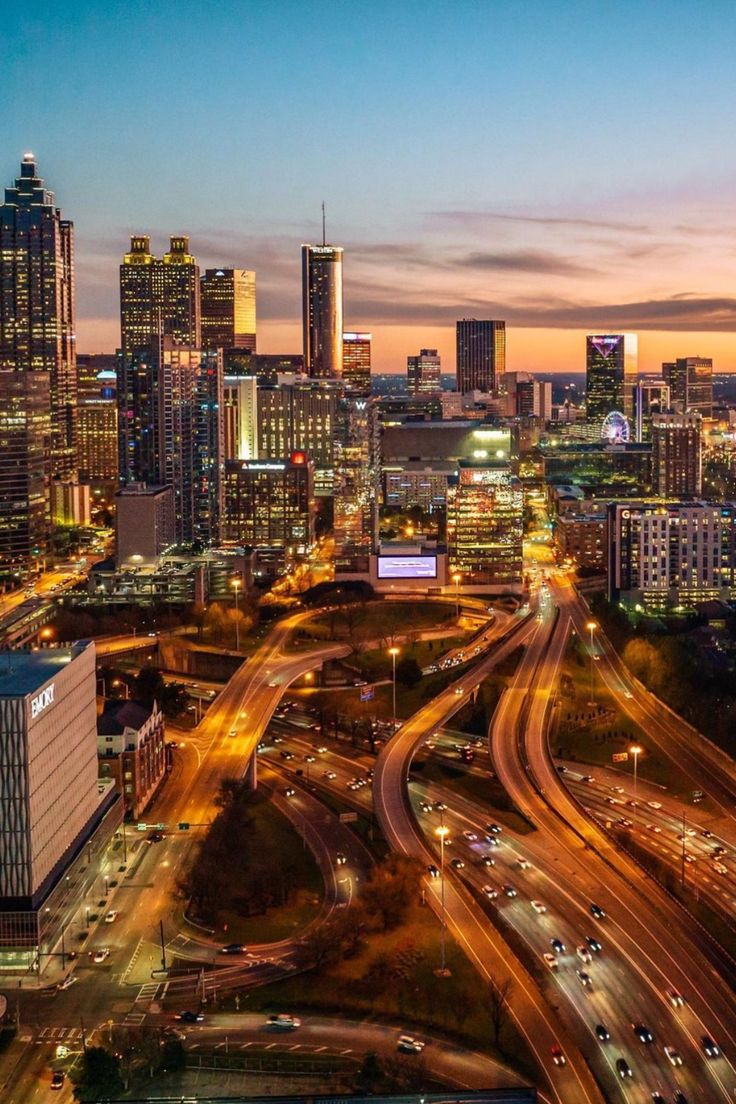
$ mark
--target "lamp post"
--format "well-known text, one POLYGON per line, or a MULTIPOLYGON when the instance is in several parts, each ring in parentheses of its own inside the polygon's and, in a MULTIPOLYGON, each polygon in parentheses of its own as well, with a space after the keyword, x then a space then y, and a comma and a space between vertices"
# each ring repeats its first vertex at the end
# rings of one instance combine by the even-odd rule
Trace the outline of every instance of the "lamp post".
POLYGON ((238 599, 240 586, 242 585, 242 580, 237 578, 232 579, 230 584, 233 588, 235 596, 236 628, 236 649, 238 652, 240 647, 239 638, 239 612, 238 599))
POLYGON ((119 679, 115 679, 112 684, 113 688, 118 688, 122 687, 124 691, 124 696, 125 700, 129 700, 129 688, 128 683, 124 681, 119 679))
POLYGON ((634 795, 637 796, 638 774, 638 758, 642 751, 642 747, 638 745, 633 745, 630 749, 630 753, 632 754, 634 763, 634 795))
POLYGON ((594 694, 593 661, 594 663, 594 633, 598 626, 596 622, 592 620, 586 623, 586 627, 589 631, 590 635, 590 696, 589 705, 595 705, 594 694))
POLYGON ((456 620, 460 621, 459 620, 460 615, 459 608, 459 584, 462 578, 462 577, 459 573, 453 574, 453 580, 455 584, 456 610, 456 620))
POLYGON ((394 730, 396 727, 396 722, 397 718, 396 713, 396 658, 399 653, 399 649, 396 647, 389 648, 389 653, 392 658, 392 718, 394 730))
POLYGON ((441 961, 438 976, 446 976, 447 972, 446 963, 446 922, 445 899, 445 870, 444 861, 445 839, 449 832, 449 828, 442 823, 435 831, 440 841, 440 879, 441 883, 440 887, 441 891, 441 961))

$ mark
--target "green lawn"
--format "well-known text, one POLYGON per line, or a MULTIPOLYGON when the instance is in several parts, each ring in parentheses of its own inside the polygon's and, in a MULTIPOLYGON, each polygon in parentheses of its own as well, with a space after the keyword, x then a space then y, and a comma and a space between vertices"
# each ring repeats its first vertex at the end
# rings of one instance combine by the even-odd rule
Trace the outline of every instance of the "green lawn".
POLYGON ((380 639, 454 623, 455 619, 455 607, 451 604, 418 601, 409 603, 394 601, 375 601, 364 605, 354 604, 335 611, 316 615, 308 624, 300 627, 299 636, 309 636, 319 639, 348 640, 352 643, 380 639))

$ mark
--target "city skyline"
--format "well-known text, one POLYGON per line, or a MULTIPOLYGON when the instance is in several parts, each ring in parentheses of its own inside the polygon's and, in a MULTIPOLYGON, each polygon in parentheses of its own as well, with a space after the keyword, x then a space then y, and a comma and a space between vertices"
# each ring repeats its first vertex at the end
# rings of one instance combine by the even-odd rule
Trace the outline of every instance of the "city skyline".
POLYGON ((77 232, 79 351, 96 352, 114 349, 117 324, 117 262, 131 233, 149 234, 160 251, 170 233, 188 235, 201 268, 229 265, 258 271, 260 339, 264 353, 300 350, 299 245, 320 239, 320 203, 327 205, 328 239, 345 249, 345 321, 351 330, 372 330, 374 371, 404 372, 406 356, 419 347, 438 347, 446 372, 454 369, 454 321, 466 316, 507 320, 509 370, 581 371, 585 332, 639 331, 641 368, 647 372, 678 356, 713 356, 716 371, 736 370, 736 303, 731 295, 730 194, 736 163, 727 136, 734 77, 727 64, 735 30, 732 13, 717 3, 693 23, 680 3, 663 33, 660 4, 640 13, 629 3, 562 28, 544 5, 496 8, 487 19, 482 5, 461 3, 458 18, 446 22, 438 4, 416 19, 417 5, 374 5, 357 41, 353 31, 354 6, 312 5, 308 13, 284 1, 267 13, 250 4, 223 4, 206 24, 193 4, 127 8, 148 45, 141 56, 127 51, 122 7, 96 13, 92 4, 60 5, 39 24, 21 15, 15 42, 2 49, 9 105, 3 173, 8 184, 24 151, 31 149, 77 232), (40 71, 54 72, 54 116, 25 96, 26 60, 31 52, 40 71), (630 79, 623 90, 615 72, 600 68, 599 57, 624 35, 630 79), (94 105, 81 100, 74 73, 81 68, 95 87, 94 105), (319 70, 329 57, 333 80, 315 89, 305 57, 319 70), (679 81, 677 74, 694 55, 703 58, 697 81, 679 81), (313 155, 315 137, 304 103, 321 122, 319 157, 313 155), (225 172, 228 182, 210 202, 212 182, 225 172), (556 61, 551 77, 540 63, 549 51, 556 61), (196 45, 198 67, 180 65, 196 45), (419 80, 424 64, 431 65, 432 81, 419 80), (289 41, 274 35, 287 19, 289 41), (202 66, 213 76, 204 86, 197 75, 202 66), (64 50, 75 64, 60 65, 64 50))

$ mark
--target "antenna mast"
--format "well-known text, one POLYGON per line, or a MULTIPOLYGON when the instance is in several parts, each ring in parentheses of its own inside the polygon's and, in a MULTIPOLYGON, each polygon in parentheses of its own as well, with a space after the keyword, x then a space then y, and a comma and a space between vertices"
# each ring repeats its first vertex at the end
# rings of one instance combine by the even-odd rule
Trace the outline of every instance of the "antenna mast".
POLYGON ((323 240, 322 244, 323 248, 326 244, 326 227, 325 204, 323 200, 322 205, 322 220, 323 240))

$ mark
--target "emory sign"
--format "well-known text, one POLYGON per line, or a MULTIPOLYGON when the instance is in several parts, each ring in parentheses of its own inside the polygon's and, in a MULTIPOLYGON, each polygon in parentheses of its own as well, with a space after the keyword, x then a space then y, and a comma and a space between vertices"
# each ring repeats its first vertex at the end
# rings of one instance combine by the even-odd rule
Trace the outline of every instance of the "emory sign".
POLYGON ((35 697, 31 699, 31 717, 35 718, 49 706, 53 703, 54 697, 54 692, 55 684, 52 683, 35 697))

